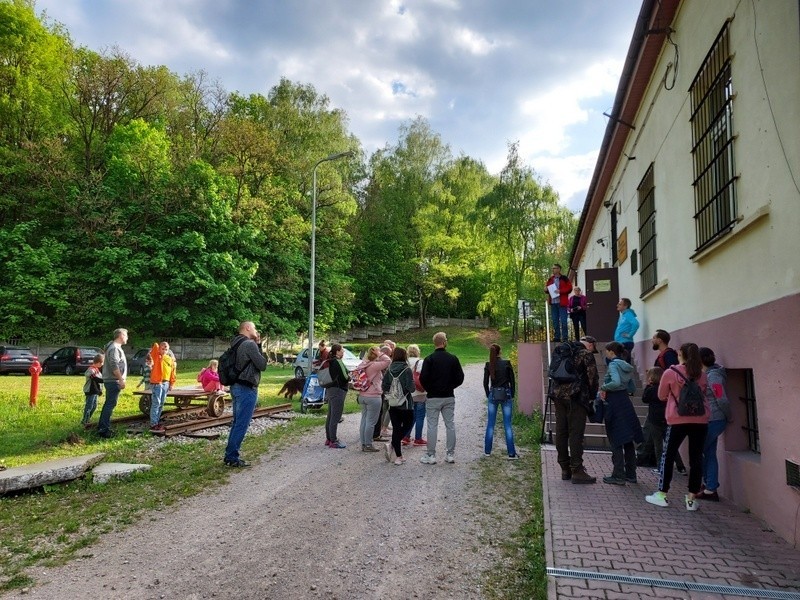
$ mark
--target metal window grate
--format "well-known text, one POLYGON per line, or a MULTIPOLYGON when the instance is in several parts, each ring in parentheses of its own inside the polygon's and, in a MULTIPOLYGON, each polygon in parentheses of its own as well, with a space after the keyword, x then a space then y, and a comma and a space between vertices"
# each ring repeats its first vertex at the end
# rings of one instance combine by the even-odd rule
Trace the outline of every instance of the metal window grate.
POLYGON ((732 586, 684 581, 669 580, 638 576, 554 568, 547 568, 548 576, 593 580, 609 581, 619 583, 652 587, 684 590, 689 591, 745 597, 781 600, 800 600, 800 592, 783 591, 739 586, 732 586))
POLYGON ((732 121, 733 101, 731 58, 729 47, 729 22, 726 22, 716 39, 698 72, 689 90, 692 106, 691 122, 694 175, 693 183, 695 200, 696 251, 700 251, 728 233, 737 221, 736 208, 734 156, 733 147, 734 138, 732 121))
POLYGON ((655 204, 654 167, 652 163, 642 179, 637 189, 638 194, 639 240, 639 251, 641 294, 644 294, 655 287, 657 283, 656 213, 655 204))
POLYGON ((787 460, 785 462, 786 469, 786 473, 787 485, 800 489, 800 465, 791 461, 787 460))
POLYGON ((741 428, 747 433, 748 439, 748 449, 755 453, 760 454, 760 447, 759 430, 756 398, 753 373, 752 369, 744 369, 745 381, 745 396, 739 398, 745 403, 746 411, 746 425, 741 428))

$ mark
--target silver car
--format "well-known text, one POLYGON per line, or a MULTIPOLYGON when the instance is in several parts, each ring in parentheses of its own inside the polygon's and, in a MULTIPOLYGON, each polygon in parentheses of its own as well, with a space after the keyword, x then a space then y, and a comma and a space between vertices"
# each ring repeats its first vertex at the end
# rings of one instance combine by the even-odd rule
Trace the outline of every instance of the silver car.
MULTIPOLYGON (((295 377, 305 377, 305 373, 309 371, 308 350, 307 348, 298 354, 293 363, 295 377)), ((342 360, 349 372, 351 371, 359 365, 361 360, 348 349, 344 347, 344 353, 342 360)), ((318 349, 315 347, 313 354, 315 360, 318 353, 318 349)))

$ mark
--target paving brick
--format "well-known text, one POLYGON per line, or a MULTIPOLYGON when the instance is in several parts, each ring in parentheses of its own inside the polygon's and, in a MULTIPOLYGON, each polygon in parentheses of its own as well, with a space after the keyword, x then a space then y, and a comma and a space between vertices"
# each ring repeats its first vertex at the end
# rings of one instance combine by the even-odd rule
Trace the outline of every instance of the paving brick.
MULTIPOLYGON (((664 509, 648 505, 643 498, 657 486, 656 476, 647 469, 640 469, 637 474, 640 482, 637 486, 614 487, 601 485, 587 486, 562 485, 554 451, 544 447, 542 451, 545 499, 549 521, 546 526, 552 537, 552 566, 682 581, 686 580, 737 586, 760 587, 800 592, 800 550, 793 548, 753 517, 727 502, 703 504, 697 513, 686 513, 682 501, 688 481, 677 476, 670 494, 671 506, 664 509), (613 508, 587 514, 586 505, 613 508)), ((591 586, 584 580, 553 578, 558 599, 604 597, 609 599, 668 598, 701 600, 720 596, 669 589, 591 580, 591 586), (604 592, 605 596, 591 595, 604 592)), ((584 457, 588 472, 599 475, 609 470, 610 453, 586 453, 584 457)))

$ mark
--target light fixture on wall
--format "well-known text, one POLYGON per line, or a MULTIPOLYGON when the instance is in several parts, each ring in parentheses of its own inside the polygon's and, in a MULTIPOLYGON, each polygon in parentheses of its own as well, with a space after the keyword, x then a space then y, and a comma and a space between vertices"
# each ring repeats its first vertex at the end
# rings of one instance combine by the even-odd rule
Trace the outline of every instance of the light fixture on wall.
POLYGON ((606 237, 601 237, 596 240, 596 243, 602 246, 602 247, 606 247, 606 242, 608 238, 606 237))

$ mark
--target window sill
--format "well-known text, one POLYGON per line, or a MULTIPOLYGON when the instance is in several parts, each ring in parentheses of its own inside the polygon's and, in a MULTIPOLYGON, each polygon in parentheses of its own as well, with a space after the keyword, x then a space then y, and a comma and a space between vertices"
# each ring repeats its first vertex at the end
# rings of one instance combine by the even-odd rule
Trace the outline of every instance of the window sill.
POLYGON ((651 289, 644 293, 640 295, 640 299, 643 300, 647 299, 651 297, 666 288, 668 287, 669 281, 668 279, 663 279, 651 289))
POLYGON ((770 214, 770 204, 765 204, 757 209, 750 215, 746 217, 740 215, 737 219, 736 223, 729 233, 724 236, 711 246, 700 251, 690 257, 693 262, 700 263, 738 237, 764 218, 770 214))

